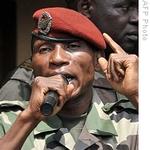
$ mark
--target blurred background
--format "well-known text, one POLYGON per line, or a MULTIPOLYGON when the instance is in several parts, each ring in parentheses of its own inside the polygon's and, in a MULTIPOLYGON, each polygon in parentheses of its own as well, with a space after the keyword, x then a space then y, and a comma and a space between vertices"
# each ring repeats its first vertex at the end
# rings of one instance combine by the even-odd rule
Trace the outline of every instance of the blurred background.
POLYGON ((43 7, 56 6, 61 6, 66 7, 66 5, 65 0, 5 0, 0 6, 0 58, 0 86, 2 82, 6 78, 10 71, 11 71, 18 65, 26 59, 30 57, 31 56, 30 47, 31 34, 33 22, 32 21, 32 15, 34 11, 38 9, 43 7))

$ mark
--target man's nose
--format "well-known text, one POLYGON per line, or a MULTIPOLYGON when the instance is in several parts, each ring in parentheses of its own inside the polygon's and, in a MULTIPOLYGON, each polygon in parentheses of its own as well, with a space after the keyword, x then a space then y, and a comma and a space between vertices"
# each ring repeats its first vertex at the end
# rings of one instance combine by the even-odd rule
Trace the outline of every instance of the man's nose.
POLYGON ((50 55, 49 63, 52 65, 59 66, 68 65, 69 64, 69 60, 70 56, 67 52, 64 47, 58 44, 58 45, 55 46, 54 49, 50 55))
POLYGON ((130 18, 129 19, 130 23, 138 25, 138 9, 137 8, 133 8, 130 13, 130 18))

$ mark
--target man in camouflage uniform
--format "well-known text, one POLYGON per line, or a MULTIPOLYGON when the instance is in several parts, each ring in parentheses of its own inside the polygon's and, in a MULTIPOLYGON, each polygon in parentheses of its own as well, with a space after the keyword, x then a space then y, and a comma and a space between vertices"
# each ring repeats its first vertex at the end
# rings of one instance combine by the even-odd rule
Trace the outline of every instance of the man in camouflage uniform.
POLYGON ((129 55, 106 34, 103 35, 106 41, 112 48, 114 52, 108 61, 103 57, 103 50, 106 46, 104 39, 99 30, 84 16, 74 11, 62 8, 48 8, 36 11, 33 16, 35 23, 35 27, 32 33, 33 37, 32 42, 32 66, 34 71, 34 75, 32 84, 31 95, 29 93, 29 101, 21 101, 15 99, 11 101, 4 100, 0 101, 0 136, 2 137, 0 141, 0 149, 14 150, 21 149, 40 149, 68 149, 72 150, 93 149, 102 149, 106 150, 110 149, 126 149, 135 150, 138 148, 137 141, 137 133, 138 129, 137 118, 137 111, 125 97, 123 98, 119 94, 114 96, 117 102, 104 105, 101 100, 105 98, 105 92, 108 91, 113 94, 112 86, 117 91, 127 96, 137 108, 138 84, 138 69, 138 58, 134 55, 129 55), (45 117, 41 112, 41 107, 49 90, 56 91, 59 97, 58 102, 55 106, 52 113, 45 117), (108 81, 103 87, 101 96, 99 97, 95 89, 92 88, 95 68, 98 62, 108 81), (63 76, 68 79, 68 84, 65 83, 63 76), (112 87, 110 87, 109 82, 112 87))

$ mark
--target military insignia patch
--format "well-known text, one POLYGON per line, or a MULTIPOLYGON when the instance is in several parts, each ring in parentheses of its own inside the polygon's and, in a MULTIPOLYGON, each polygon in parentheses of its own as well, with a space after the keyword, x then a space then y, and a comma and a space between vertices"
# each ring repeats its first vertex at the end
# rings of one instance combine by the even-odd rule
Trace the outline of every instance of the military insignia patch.
POLYGON ((38 22, 38 26, 39 32, 40 32, 45 35, 48 34, 48 33, 50 30, 52 22, 52 18, 50 14, 46 12, 44 12, 39 18, 38 22))

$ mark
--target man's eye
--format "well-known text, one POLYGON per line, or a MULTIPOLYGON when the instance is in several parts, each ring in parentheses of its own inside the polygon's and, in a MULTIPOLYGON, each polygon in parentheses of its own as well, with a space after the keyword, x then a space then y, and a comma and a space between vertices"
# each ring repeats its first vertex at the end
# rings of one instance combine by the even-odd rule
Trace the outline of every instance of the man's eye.
POLYGON ((72 43, 69 43, 68 46, 69 49, 75 49, 80 47, 80 44, 76 42, 72 43))
POLYGON ((39 53, 46 53, 51 51, 52 49, 49 47, 42 47, 40 48, 39 49, 39 53))
POLYGON ((124 5, 126 6, 122 6, 121 9, 124 11, 128 11, 129 7, 128 5, 124 5))
POLYGON ((120 12, 128 12, 129 8, 130 10, 130 5, 128 4, 121 4, 123 5, 119 4, 121 5, 116 5, 116 9, 120 12))

